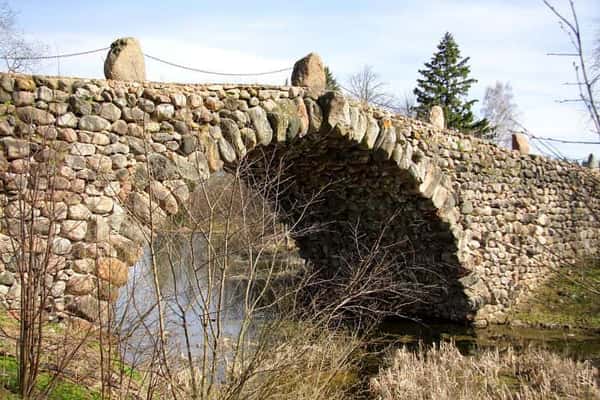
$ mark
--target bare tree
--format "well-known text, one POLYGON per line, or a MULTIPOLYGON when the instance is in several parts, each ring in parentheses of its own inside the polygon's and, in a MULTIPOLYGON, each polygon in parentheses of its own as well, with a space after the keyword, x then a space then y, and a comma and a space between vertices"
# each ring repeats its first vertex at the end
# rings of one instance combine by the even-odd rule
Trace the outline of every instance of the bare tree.
POLYGON ((598 104, 597 91, 597 85, 600 80, 600 71, 592 67, 587 67, 588 60, 582 44, 582 35, 575 7, 574 0, 569 0, 570 16, 566 16, 560 12, 547 0, 543 0, 544 3, 559 20, 559 24, 570 40, 574 52, 564 53, 551 53, 551 55, 566 56, 574 57, 573 66, 575 72, 576 80, 574 84, 578 87, 579 95, 578 99, 570 99, 562 100, 562 102, 579 102, 583 103, 593 125, 593 131, 600 136, 600 108, 598 104))
POLYGON ((486 139, 492 140, 501 145, 510 146, 511 135, 513 131, 517 130, 519 113, 518 108, 514 100, 511 84, 497 81, 495 85, 487 87, 484 96, 482 110, 482 116, 489 121, 490 127, 490 131, 485 136, 486 139))
POLYGON ((22 32, 16 27, 16 14, 5 1, 0 4, 0 56, 4 59, 8 72, 23 72, 30 71, 38 62, 32 58, 39 56, 44 53, 45 46, 38 42, 27 40, 22 32))
POLYGON ((415 106, 416 102, 416 98, 412 92, 408 91, 404 93, 404 94, 399 103, 397 111, 402 115, 413 118, 416 118, 417 112, 416 114, 415 106))
MULTIPOLYGON (((190 205, 181 203, 180 216, 164 226, 157 223, 158 218, 149 222, 147 242, 142 263, 138 265, 128 288, 131 292, 123 300, 126 308, 116 320, 114 331, 119 333, 122 360, 144 372, 141 385, 147 399, 165 397, 176 399, 281 399, 293 393, 298 398, 347 398, 347 393, 331 378, 353 367, 357 360, 353 355, 360 343, 356 335, 340 341, 341 331, 327 330, 316 317, 306 320, 298 336, 287 328, 296 312, 291 299, 301 290, 292 270, 305 268, 304 262, 296 265, 288 252, 294 248, 292 236, 310 234, 312 228, 299 228, 300 217, 284 216, 285 224, 278 222, 284 213, 279 200, 288 185, 282 171, 286 164, 260 154, 257 160, 245 160, 226 174, 216 173, 207 180, 198 182, 190 197, 190 205)), ((314 199, 310 199, 297 207, 308 209, 314 199)), ((135 220, 143 230, 149 221, 135 220)))
POLYGON ((600 67, 600 29, 597 33, 597 37, 595 43, 595 47, 593 53, 594 65, 593 69, 597 72, 600 67))
POLYGON ((398 101, 394 95, 385 91, 385 88, 388 84, 382 81, 379 75, 375 72, 371 66, 365 65, 362 70, 350 76, 348 82, 349 88, 346 90, 354 97, 365 104, 370 104, 398 112, 399 108, 398 101))

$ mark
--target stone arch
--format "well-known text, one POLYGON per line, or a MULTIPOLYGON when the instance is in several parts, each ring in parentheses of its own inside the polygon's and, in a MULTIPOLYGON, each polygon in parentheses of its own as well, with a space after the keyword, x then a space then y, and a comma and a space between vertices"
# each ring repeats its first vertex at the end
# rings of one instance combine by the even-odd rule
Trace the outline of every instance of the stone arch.
POLYGON ((459 279, 468 274, 461 263, 460 240, 461 227, 458 223, 457 197, 452 188, 452 182, 431 158, 421 153, 401 133, 402 123, 388 115, 351 103, 338 93, 330 92, 320 97, 279 101, 267 111, 260 106, 248 110, 248 125, 253 126, 253 138, 235 123, 235 116, 226 114, 219 123, 210 128, 212 140, 197 144, 186 158, 176 153, 168 155, 148 154, 145 162, 138 165, 115 204, 115 210, 120 200, 129 215, 121 225, 117 237, 125 237, 112 242, 117 249, 116 258, 101 259, 97 273, 101 280, 110 281, 117 287, 124 283, 125 270, 134 264, 141 255, 142 244, 149 236, 144 230, 152 214, 152 223, 158 227, 169 214, 174 214, 190 199, 186 183, 202 180, 223 169, 233 169, 241 161, 259 156, 286 161, 285 178, 294 184, 282 201, 289 206, 290 215, 294 216, 294 205, 299 196, 318 192, 324 186, 329 187, 322 199, 312 208, 303 222, 304 227, 327 224, 327 229, 317 230, 307 237, 297 238, 302 256, 326 271, 335 272, 343 260, 348 261, 356 249, 356 238, 367 248, 372 245, 392 217, 393 222, 387 226, 383 245, 394 245, 394 257, 403 261, 403 267, 428 271, 412 279, 425 279, 430 290, 411 306, 388 311, 432 316, 460 320, 472 317, 475 309, 469 300, 459 279), (134 247, 127 239, 137 243, 134 247))
MULTIPOLYGON (((475 316, 477 299, 463 285, 464 277, 472 272, 464 267, 466 257, 461 249, 462 228, 459 223, 458 197, 453 188, 453 182, 432 159, 415 148, 402 132, 406 128, 401 121, 383 113, 354 104, 338 93, 328 92, 317 99, 307 98, 298 107, 277 108, 268 113, 274 134, 272 142, 260 147, 260 151, 250 150, 245 157, 252 159, 257 152, 262 157, 278 160, 284 159, 286 166, 283 179, 292 183, 290 191, 282 198, 292 212, 296 201, 303 196, 310 196, 328 187, 304 218, 301 229, 326 224, 326 228, 314 231, 309 235, 297 238, 303 257, 334 275, 342 262, 348 262, 356 252, 357 238, 366 250, 372 247, 385 229, 382 245, 393 245, 393 256, 403 268, 426 271, 417 277, 426 280, 421 288, 423 297, 407 306, 401 305, 389 313, 418 314, 457 320, 471 319, 475 316), (299 128, 298 135, 294 135, 296 117, 299 128), (276 134, 285 130, 289 135, 276 134), (432 286, 425 290, 425 284, 432 286)), ((397 278, 402 280, 402 270, 397 278)))

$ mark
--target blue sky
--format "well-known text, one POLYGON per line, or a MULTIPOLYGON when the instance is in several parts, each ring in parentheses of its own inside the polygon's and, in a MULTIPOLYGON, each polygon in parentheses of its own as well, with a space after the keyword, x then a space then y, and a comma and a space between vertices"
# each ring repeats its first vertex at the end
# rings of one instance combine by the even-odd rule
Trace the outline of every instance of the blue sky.
MULTIPOLYGON (((598 141, 592 133, 584 112, 575 104, 558 104, 556 100, 576 97, 575 87, 562 85, 575 79, 569 58, 546 56, 548 52, 570 51, 568 40, 561 30, 555 18, 540 0, 496 0, 324 1, 150 1, 47 1, 9 0, 11 7, 18 12, 18 24, 27 35, 47 44, 52 54, 106 47, 117 37, 134 36, 139 39, 145 52, 172 61, 205 69, 227 72, 253 72, 287 67, 310 51, 317 51, 342 83, 365 64, 371 65, 389 85, 389 91, 400 96, 414 88, 419 69, 431 56, 445 30, 453 33, 464 56, 471 56, 472 76, 480 81, 471 90, 471 98, 482 99, 485 88, 498 80, 511 83, 521 114, 521 123, 538 136, 598 141)), ((35 72, 86 77, 102 77, 103 53, 78 58, 44 63, 35 72)), ((192 82, 233 81, 175 69, 146 60, 148 79, 159 81, 192 82)), ((600 0, 575 0, 587 48, 591 47, 592 38, 600 38, 600 0)), ((568 157, 581 158, 593 151, 600 155, 600 145, 561 145, 560 150, 568 157)), ((284 83, 287 73, 241 81, 245 82, 284 83)), ((567 0, 553 0, 556 7, 566 11, 567 0)))

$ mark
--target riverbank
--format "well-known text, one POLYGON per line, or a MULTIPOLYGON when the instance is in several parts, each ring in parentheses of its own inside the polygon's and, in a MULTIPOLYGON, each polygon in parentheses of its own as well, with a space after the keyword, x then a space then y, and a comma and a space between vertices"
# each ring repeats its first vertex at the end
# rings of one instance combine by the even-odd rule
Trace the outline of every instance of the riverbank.
MULTIPOLYGON (((39 374, 36 383, 35 398, 54 400, 100 400, 110 392, 115 396, 118 392, 117 398, 136 399, 139 386, 139 374, 121 362, 115 353, 116 347, 114 343, 110 343, 109 337, 85 321, 75 319, 70 322, 64 321, 60 323, 53 322, 45 324, 42 330, 43 341, 40 350, 39 374), (108 378, 103 388, 102 374, 108 378)), ((22 399, 18 394, 18 358, 17 339, 19 332, 19 322, 16 314, 0 309, 0 399, 15 400, 22 399)))
MULTIPOLYGON (((492 325, 482 329, 466 325, 436 321, 387 321, 367 337, 312 325, 308 322, 279 321, 271 326, 267 336, 260 335, 258 375, 252 381, 243 383, 249 389, 266 391, 265 399, 275 392, 282 399, 302 398, 311 399, 326 394, 329 399, 390 399, 402 394, 402 398, 428 399, 427 385, 436 379, 449 389, 472 381, 478 384, 464 389, 472 395, 511 399, 518 393, 525 399, 542 397, 524 397, 535 383, 531 379, 554 381, 553 375, 560 374, 565 383, 593 375, 593 384, 584 387, 564 385, 555 391, 576 398, 595 399, 600 365, 599 303, 591 293, 589 283, 600 277, 600 268, 594 264, 575 275, 557 275, 533 293, 530 300, 519 305, 510 325, 492 325), (423 380, 419 398, 414 386, 404 385, 410 381, 423 380), (538 376, 522 375, 527 368, 543 372, 538 376), (592 393, 587 397, 580 397, 580 389, 592 393), (437 357, 438 363, 430 364, 437 357), (408 363, 410 370, 403 369, 408 363)), ((137 399, 151 381, 153 370, 140 363, 133 369, 119 360, 117 343, 109 344, 106 336, 85 321, 75 320, 78 326, 72 326, 65 322, 45 324, 41 366, 37 389, 41 393, 48 388, 56 375, 55 385, 46 398, 53 400, 93 400, 105 398, 108 390, 119 398, 137 399)), ((17 376, 16 338, 19 332, 19 323, 13 314, 2 312, 0 318, 0 399, 17 400, 17 376)), ((154 398, 170 398, 167 391, 156 391, 154 398)), ((183 373, 179 384, 190 385, 188 374, 183 373)))
MULTIPOLYGON (((435 322, 421 323, 387 322, 371 337, 361 339, 345 334, 321 332, 311 325, 285 324, 278 327, 277 332, 269 341, 272 347, 262 354, 261 362, 267 363, 257 384, 270 383, 266 389, 287 399, 298 398, 298 394, 309 395, 314 391, 327 394, 331 398, 387 399, 381 385, 396 393, 398 381, 405 382, 407 374, 427 371, 428 376, 445 376, 449 388, 458 381, 465 383, 468 373, 477 377, 476 382, 487 381, 487 394, 519 389, 530 384, 528 375, 523 375, 525 366, 537 371, 544 371, 550 365, 556 368, 542 376, 551 376, 558 371, 567 379, 575 380, 583 370, 577 361, 587 360, 588 365, 600 363, 600 337, 583 331, 559 329, 517 328, 506 326, 492 326, 485 329, 476 329, 468 326, 435 322), (465 366, 476 369, 480 363, 489 369, 497 360, 498 366, 484 372, 464 371, 465 366), (394 370, 394 365, 403 365, 409 357, 412 372, 394 370), (271 374, 266 367, 275 362, 285 368, 271 374), (431 353, 436 355, 440 362, 430 366, 431 353), (321 386, 312 388, 303 381, 312 381, 321 386), (438 352, 430 353, 437 346, 438 352)), ((99 366, 101 362, 100 342, 97 333, 75 337, 64 324, 50 324, 45 329, 46 344, 44 350, 43 371, 39 380, 39 390, 43 390, 55 372, 60 349, 63 355, 78 344, 80 349, 60 375, 57 385, 48 398, 54 400, 94 400, 102 398, 99 366)), ((14 400, 20 399, 15 393, 17 368, 13 342, 3 339, 0 343, 0 398, 14 400)), ((111 390, 121 398, 136 398, 134 388, 137 382, 144 381, 142 370, 134 371, 113 362, 113 380, 111 390)), ((19 323, 9 315, 3 313, 0 323, 2 330, 13 336, 19 323)), ((424 397, 401 397, 409 399, 427 399, 425 386, 422 393, 424 397)))
POLYGON ((566 328, 590 331, 600 334, 600 260, 591 258, 574 267, 566 268, 559 271, 552 271, 552 275, 549 280, 539 287, 523 302, 515 307, 514 314, 509 323, 514 326, 528 326, 550 328, 566 328))

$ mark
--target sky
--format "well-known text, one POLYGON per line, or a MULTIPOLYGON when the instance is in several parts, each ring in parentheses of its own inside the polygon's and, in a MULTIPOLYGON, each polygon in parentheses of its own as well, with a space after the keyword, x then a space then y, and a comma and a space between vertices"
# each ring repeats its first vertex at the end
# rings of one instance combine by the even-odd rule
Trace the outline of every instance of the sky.
MULTIPOLYGON (((343 86, 351 75, 369 64, 388 85, 387 91, 401 97, 414 89, 419 70, 431 57, 444 33, 448 31, 454 35, 463 56, 470 56, 471 76, 479 81, 472 87, 469 98, 482 100, 486 87, 494 85, 496 81, 511 82, 522 125, 535 136, 572 140, 599 141, 580 103, 560 104, 559 100, 577 98, 577 87, 563 84, 575 80, 571 58, 546 55, 551 52, 571 52, 570 42, 555 18, 540 0, 360 0, 248 1, 158 1, 148 0, 118 1, 8 0, 9 6, 18 13, 17 24, 28 38, 45 43, 50 54, 60 54, 108 47, 115 38, 130 36, 138 38, 145 53, 177 63, 211 71, 241 73, 268 71, 289 67, 309 52, 318 52, 343 86)), ((289 72, 262 77, 229 79, 186 71, 146 60, 147 79, 155 81, 184 82, 228 82, 284 84, 289 77, 289 72)), ((35 72, 52 75, 103 78, 104 52, 80 57, 44 62, 36 67, 35 72)), ((600 0, 575 0, 586 50, 591 51, 594 40, 600 40, 600 0)), ((593 152, 600 156, 600 145, 559 144, 558 149, 565 157, 580 159, 593 152)), ((568 0, 550 0, 560 10, 568 13, 568 0)), ((482 103, 477 103, 473 109, 478 113, 482 103)))

